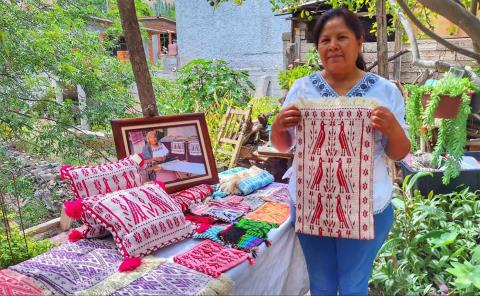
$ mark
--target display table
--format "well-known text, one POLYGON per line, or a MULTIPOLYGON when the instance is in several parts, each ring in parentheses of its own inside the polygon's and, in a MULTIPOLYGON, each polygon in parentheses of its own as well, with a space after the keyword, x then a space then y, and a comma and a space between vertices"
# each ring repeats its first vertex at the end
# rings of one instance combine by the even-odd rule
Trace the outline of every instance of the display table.
MULTIPOLYGON (((225 273, 234 283, 234 295, 305 295, 309 289, 309 283, 307 270, 305 260, 300 244, 289 219, 278 228, 274 229, 269 232, 269 240, 272 246, 266 247, 264 243, 259 248, 257 257, 254 265, 250 265, 248 261, 246 261, 225 273)), ((169 258, 181 252, 184 252, 200 242, 200 240, 188 239, 167 247, 160 250, 155 253, 155 257, 169 258)))

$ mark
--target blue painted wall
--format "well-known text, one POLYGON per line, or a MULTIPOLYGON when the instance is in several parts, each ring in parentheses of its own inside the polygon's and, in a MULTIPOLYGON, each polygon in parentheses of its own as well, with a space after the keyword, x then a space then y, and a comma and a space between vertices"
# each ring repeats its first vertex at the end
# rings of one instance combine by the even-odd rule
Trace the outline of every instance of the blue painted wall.
POLYGON ((283 64, 283 53, 282 33, 290 31, 291 22, 284 16, 275 16, 268 0, 248 0, 241 6, 236 6, 230 3, 225 3, 215 10, 210 6, 206 0, 176 0, 177 41, 178 43, 180 64, 183 65, 193 59, 201 58, 212 59, 221 59, 227 61, 233 68, 246 70, 250 72, 252 82, 257 83, 259 77, 263 75, 272 75, 274 80, 269 91, 270 95, 278 96, 282 94, 276 81, 277 69, 281 69, 283 64))

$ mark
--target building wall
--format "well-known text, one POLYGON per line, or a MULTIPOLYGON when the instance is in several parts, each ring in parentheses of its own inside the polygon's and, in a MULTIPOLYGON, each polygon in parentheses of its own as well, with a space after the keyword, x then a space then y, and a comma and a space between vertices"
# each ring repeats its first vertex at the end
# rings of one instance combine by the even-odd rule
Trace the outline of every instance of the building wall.
POLYGON ((282 33, 290 31, 290 22, 283 16, 275 16, 271 9, 270 1, 245 1, 242 6, 236 6, 230 3, 223 4, 215 10, 204 0, 176 0, 177 39, 180 65, 184 65, 191 60, 200 58, 225 60, 234 68, 249 71, 253 83, 258 84, 262 75, 273 75, 273 83, 268 91, 268 95, 279 96, 283 94, 279 88, 276 79, 279 69, 283 69, 283 56, 282 33))

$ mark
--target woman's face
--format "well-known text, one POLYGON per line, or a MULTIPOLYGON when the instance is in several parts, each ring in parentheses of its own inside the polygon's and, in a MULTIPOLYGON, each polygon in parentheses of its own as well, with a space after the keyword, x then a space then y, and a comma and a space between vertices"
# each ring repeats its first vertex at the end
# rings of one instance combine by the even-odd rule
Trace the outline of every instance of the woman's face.
POLYGON ((157 139, 155 134, 149 134, 148 137, 148 142, 150 145, 154 145, 158 144, 158 139, 157 139))
POLYGON ((340 74, 347 73, 354 70, 356 67, 356 61, 361 50, 362 38, 357 39, 354 33, 345 23, 342 17, 337 17, 328 21, 325 25, 319 37, 318 49, 322 63, 326 70, 335 74, 340 74))

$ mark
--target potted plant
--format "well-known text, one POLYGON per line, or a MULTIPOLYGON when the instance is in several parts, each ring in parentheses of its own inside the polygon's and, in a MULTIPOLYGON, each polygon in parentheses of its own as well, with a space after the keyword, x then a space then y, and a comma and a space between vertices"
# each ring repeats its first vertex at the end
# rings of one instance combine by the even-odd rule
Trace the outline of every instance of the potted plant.
POLYGON ((407 122, 409 126, 410 135, 413 151, 420 150, 425 153, 428 149, 427 145, 419 145, 419 143, 432 143, 433 153, 431 159, 431 169, 436 170, 443 171, 442 181, 444 185, 449 184, 451 179, 455 178, 460 175, 461 162, 467 138, 466 125, 468 116, 471 112, 470 101, 472 91, 476 87, 466 78, 458 78, 451 75, 444 75, 446 76, 434 84, 426 86, 408 86, 409 96, 406 105, 407 122))

